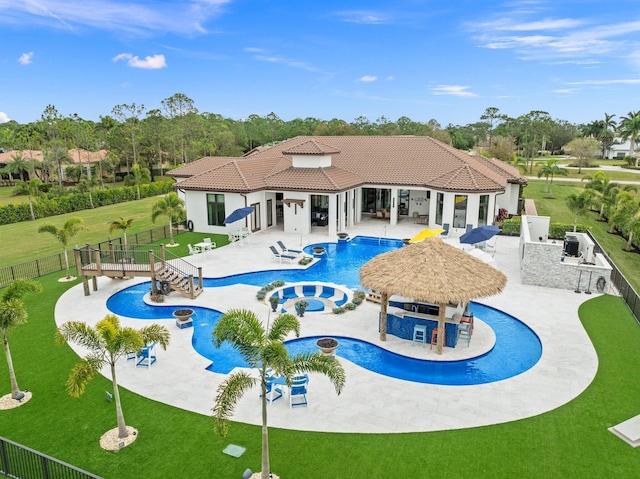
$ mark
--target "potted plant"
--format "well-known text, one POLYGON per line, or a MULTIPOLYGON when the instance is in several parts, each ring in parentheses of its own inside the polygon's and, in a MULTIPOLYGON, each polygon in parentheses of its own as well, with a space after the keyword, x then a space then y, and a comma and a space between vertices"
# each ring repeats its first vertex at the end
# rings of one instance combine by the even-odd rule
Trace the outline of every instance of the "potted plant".
POLYGON ((278 295, 274 294, 269 298, 270 305, 271 303, 272 312, 276 312, 279 302, 280 299, 278 295))
POLYGON ((295 307, 299 317, 303 317, 305 311, 307 306, 308 306, 308 302, 304 300, 300 300, 295 303, 295 307))
POLYGON ((164 300, 164 295, 162 292, 158 291, 154 292, 152 292, 150 293, 150 297, 151 301, 158 303, 162 303, 164 300))
POLYGON ((334 338, 325 337, 317 340, 316 345, 324 355, 331 356, 335 356, 335 352, 340 343, 334 338))
POLYGON ((336 234, 339 238, 344 240, 345 239, 349 236, 348 233, 344 232, 340 232, 336 234))
POLYGON ((173 316, 179 321, 184 322, 189 320, 194 313, 195 312, 193 309, 185 308, 184 308, 173 311, 173 316))

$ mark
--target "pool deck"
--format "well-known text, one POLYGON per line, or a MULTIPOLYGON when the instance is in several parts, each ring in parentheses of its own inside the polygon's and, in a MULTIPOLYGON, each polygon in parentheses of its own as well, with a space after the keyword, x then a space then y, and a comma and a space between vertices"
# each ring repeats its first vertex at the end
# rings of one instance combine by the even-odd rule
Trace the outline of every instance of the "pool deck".
MULTIPOLYGON (((496 424, 534 416, 562 406, 583 392, 595 377, 598 364, 596 353, 576 314, 581 303, 597 295, 578 294, 572 291, 524 285, 520 282, 518 251, 519 238, 499 236, 494 257, 496 267, 507 275, 508 283, 502 294, 477 301, 511 314, 527 324, 538 334, 543 346, 542 358, 533 368, 513 378, 488 384, 469 386, 445 386, 417 383, 390 378, 368 371, 338 356, 346 371, 346 385, 341 395, 336 395, 328 379, 320 375, 310 375, 308 406, 290 409, 288 394, 268 406, 268 422, 270 427, 312 431, 379 433, 436 431, 496 424)), ((178 329, 174 319, 155 320, 171 330, 171 344, 166 351, 156 348, 157 362, 150 368, 135 367, 134 361, 121 360, 117 366, 119 385, 149 398, 187 410, 210 416, 217 387, 226 376, 206 371, 210 361, 197 354, 191 345, 192 328, 178 329)), ((354 311, 339 315, 328 312, 307 312, 301 320, 302 336, 331 335, 359 338, 407 356, 439 360, 453 360, 476 356, 490 349, 494 339, 491 329, 478 320, 469 348, 461 343, 454 349, 446 348, 441 356, 429 348, 388 335, 386 342, 380 341, 377 326, 380 305, 366 301, 354 311)), ((325 235, 289 235, 275 229, 254 234, 241 246, 228 246, 187 258, 193 264, 203 266, 204 277, 217 277, 259 270, 302 268, 296 264, 278 262, 267 247, 280 239, 289 247, 298 249, 311 243, 333 241, 325 235)), ((59 299, 55 312, 56 323, 79 319, 93 324, 107 315, 106 300, 112 293, 146 279, 118 280, 98 278, 98 289, 85 298, 81 284, 72 288, 59 299)), ((174 293, 166 298, 165 306, 203 305, 223 312, 233 308, 249 308, 267 320, 269 305, 255 300, 257 287, 236 285, 208 289, 193 301, 174 293)), ((350 235, 383 236, 400 239, 415 236, 423 227, 408 221, 387 227, 371 219, 349 229, 350 235)), ((243 396, 236 409, 234 420, 254 424, 261 424, 258 389, 243 396)), ((124 324, 139 328, 149 321, 121 318, 124 324)), ((135 418, 126 417, 135 425, 135 418)))

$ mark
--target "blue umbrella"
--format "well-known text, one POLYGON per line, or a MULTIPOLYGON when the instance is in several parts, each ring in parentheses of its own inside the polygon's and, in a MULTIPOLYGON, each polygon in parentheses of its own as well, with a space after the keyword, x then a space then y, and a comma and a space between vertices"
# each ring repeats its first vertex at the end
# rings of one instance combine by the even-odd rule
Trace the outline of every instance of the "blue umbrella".
POLYGON ((248 206, 250 207, 245 207, 234 210, 230 215, 225 218, 224 222, 225 224, 232 223, 239 220, 244 218, 250 214, 254 211, 254 206, 248 206))
POLYGON ((472 229, 460 236, 459 241, 464 244, 473 244, 482 242, 487 240, 498 234, 500 230, 498 226, 492 225, 483 225, 472 229))

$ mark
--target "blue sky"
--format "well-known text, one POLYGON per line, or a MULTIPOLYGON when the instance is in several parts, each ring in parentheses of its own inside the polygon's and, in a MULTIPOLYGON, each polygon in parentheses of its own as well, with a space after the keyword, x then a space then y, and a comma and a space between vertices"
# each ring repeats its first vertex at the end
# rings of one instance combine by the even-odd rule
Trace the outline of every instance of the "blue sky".
POLYGON ((382 116, 394 121, 402 115, 423 123, 433 118, 443 125, 477 122, 487 106, 500 108, 500 112, 515 117, 533 110, 545 110, 553 117, 582 124, 604 117, 604 112, 621 116, 640 108, 640 9, 637 0, 524 0, 504 1, 482 0, 309 1, 271 0, 0 0, 0 27, 3 39, 0 53, 0 121, 14 120, 25 123, 38 120, 49 103, 65 116, 76 113, 86 119, 97 120, 121 103, 144 104, 147 109, 159 108, 162 100, 176 93, 185 93, 199 110, 237 119, 273 112, 286 121, 299 117, 338 118, 350 121, 362 115, 372 121, 382 116))

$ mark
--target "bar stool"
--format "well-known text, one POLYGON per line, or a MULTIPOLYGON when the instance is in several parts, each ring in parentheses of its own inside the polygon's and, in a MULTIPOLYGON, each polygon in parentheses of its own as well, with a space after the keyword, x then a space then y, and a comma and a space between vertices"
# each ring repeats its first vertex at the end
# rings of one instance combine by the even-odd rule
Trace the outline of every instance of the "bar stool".
POLYGON ((463 323, 469 324, 470 328, 469 334, 471 335, 473 332, 473 328, 474 316, 472 312, 466 311, 465 311, 462 316, 460 320, 460 324, 465 324, 463 323))
MULTIPOLYGON (((431 350, 433 345, 437 345, 438 332, 438 328, 437 327, 432 330, 431 343, 430 348, 431 350)), ((443 346, 446 346, 446 330, 444 330, 443 333, 443 346)))
POLYGON ((461 322, 458 326, 457 330, 458 332, 458 340, 465 339, 467 342, 467 347, 471 346, 470 345, 471 333, 471 327, 470 323, 465 322, 465 323, 461 322))
POLYGON ((412 347, 414 342, 418 342, 423 343, 423 348, 426 343, 427 329, 428 328, 424 325, 416 325, 418 324, 414 325, 413 338, 412 347))

